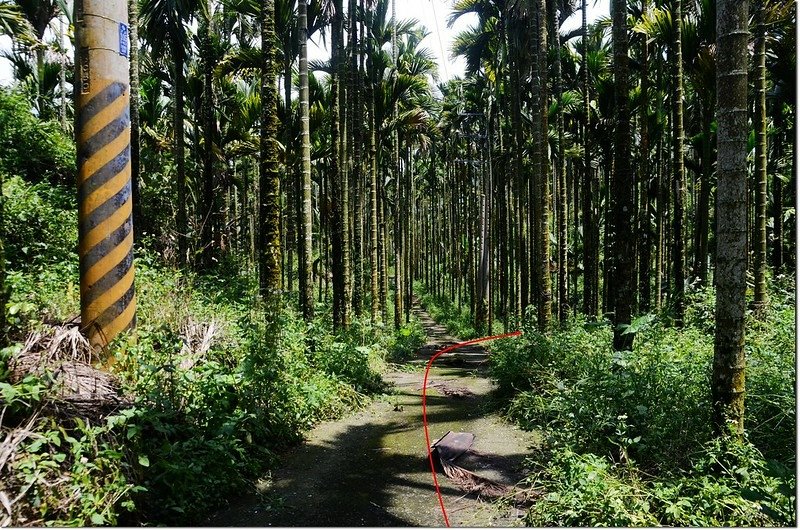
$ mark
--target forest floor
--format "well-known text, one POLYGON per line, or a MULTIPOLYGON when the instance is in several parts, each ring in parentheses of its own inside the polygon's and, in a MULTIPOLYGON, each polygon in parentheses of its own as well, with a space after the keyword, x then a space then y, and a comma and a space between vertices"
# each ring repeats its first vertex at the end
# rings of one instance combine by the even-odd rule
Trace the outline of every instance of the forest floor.
MULTIPOLYGON (((425 364, 436 351, 457 341, 416 304, 413 310, 427 331, 428 343, 403 365, 393 365, 383 376, 391 389, 365 409, 340 420, 321 424, 309 432, 305 442, 282 456, 282 465, 259 483, 259 492, 233 501, 230 507, 210 518, 206 524, 217 526, 444 526, 428 463, 421 413, 421 395, 425 364)), ((488 377, 487 351, 479 346, 471 346, 438 358, 431 370, 428 385, 428 419, 432 443, 450 430, 474 433, 475 441, 472 450, 456 461, 459 465, 497 483, 512 486, 524 477, 524 460, 531 446, 538 445, 537 433, 521 431, 492 411, 490 393, 493 387, 488 377)), ((454 526, 509 526, 521 524, 524 511, 504 503, 488 502, 475 494, 466 494, 440 472, 439 481, 450 523, 454 526)))

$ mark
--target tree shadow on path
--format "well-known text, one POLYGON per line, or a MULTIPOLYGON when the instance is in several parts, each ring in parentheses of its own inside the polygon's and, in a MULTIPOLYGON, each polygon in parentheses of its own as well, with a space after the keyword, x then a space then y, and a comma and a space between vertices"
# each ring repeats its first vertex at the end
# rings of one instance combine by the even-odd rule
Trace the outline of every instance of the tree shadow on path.
MULTIPOLYGON (((392 372, 386 378, 395 384, 395 393, 376 401, 367 409, 341 420, 322 424, 309 433, 307 442, 284 455, 282 464, 271 477, 272 482, 263 498, 253 496, 243 499, 209 521, 210 525, 237 526, 440 526, 444 523, 429 469, 421 413, 422 373, 392 372)), ((496 482, 513 487, 522 477, 521 467, 531 445, 535 444, 534 437, 515 428, 491 413, 485 405, 492 385, 471 362, 464 367, 434 367, 430 378, 470 389, 468 397, 444 396, 434 389, 428 393, 428 415, 432 442, 450 430, 474 432, 476 437, 474 454, 465 455, 464 465, 496 482)), ((439 481, 452 524, 474 526, 509 525, 519 513, 498 520, 497 510, 458 489, 440 474, 439 481)), ((431 354, 428 348, 416 358, 427 360, 431 354)), ((432 341, 433 352, 437 350, 436 341, 432 341)))

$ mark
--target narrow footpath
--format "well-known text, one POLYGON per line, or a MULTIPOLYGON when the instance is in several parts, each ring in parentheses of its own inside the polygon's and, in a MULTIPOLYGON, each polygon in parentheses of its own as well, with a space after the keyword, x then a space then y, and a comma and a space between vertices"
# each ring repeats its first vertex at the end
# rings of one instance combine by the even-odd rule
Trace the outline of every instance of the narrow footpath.
MULTIPOLYGON (((340 420, 321 424, 308 433, 306 442, 283 457, 283 465, 263 481, 262 495, 244 498, 209 520, 207 524, 217 526, 444 526, 443 519, 428 466, 421 412, 421 393, 425 364, 433 354, 444 346, 457 341, 416 305, 414 311, 426 330, 429 341, 403 369, 384 374, 384 379, 393 385, 393 390, 363 410, 340 420)), ((428 413, 431 441, 435 441, 450 430, 475 433, 475 442, 471 451, 458 461, 459 465, 500 484, 512 486, 521 479, 524 458, 537 442, 535 434, 523 432, 486 409, 492 385, 487 375, 486 350, 474 345, 437 359, 429 377, 428 413)), ((458 489, 446 476, 439 472, 439 480, 451 526, 512 526, 521 524, 522 511, 512 507, 504 507, 458 489)))

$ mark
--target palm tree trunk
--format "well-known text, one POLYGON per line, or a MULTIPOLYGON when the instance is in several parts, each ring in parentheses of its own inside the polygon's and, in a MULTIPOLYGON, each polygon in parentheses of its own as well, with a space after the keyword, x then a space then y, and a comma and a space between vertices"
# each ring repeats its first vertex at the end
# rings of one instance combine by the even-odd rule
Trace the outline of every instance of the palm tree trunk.
POLYGON ((378 210, 379 219, 378 224, 379 228, 378 233, 378 252, 380 261, 379 270, 380 301, 382 320, 387 325, 389 321, 388 304, 388 245, 389 247, 388 239, 387 208, 385 196, 385 188, 379 188, 377 197, 379 212, 378 210))
POLYGON ((178 250, 177 262, 181 267, 188 263, 188 226, 186 190, 184 115, 184 87, 185 81, 184 70, 184 51, 182 42, 173 41, 172 45, 175 71, 174 83, 174 155, 176 166, 177 191, 176 196, 178 207, 176 223, 178 250))
MULTIPOLYGON (((298 184, 299 178, 288 178, 289 183, 285 190, 283 222, 285 229, 285 263, 286 289, 290 292, 294 290, 294 251, 298 245, 297 220, 299 188, 298 184)), ((292 168, 293 158, 291 154, 295 147, 294 138, 291 95, 292 89, 292 71, 293 57, 290 50, 291 44, 286 42, 284 49, 283 79, 284 83, 284 107, 286 111, 286 122, 284 126, 285 143, 284 166, 287 175, 293 175, 295 170, 299 172, 300 168, 292 168)))
POLYGON ((633 334, 624 334, 625 326, 630 325, 635 295, 635 239, 630 236, 634 226, 634 179, 630 162, 631 156, 631 117, 629 97, 629 70, 627 16, 627 0, 614 0, 612 9, 613 21, 613 31, 615 118, 614 172, 611 187, 612 202, 610 224, 612 269, 608 295, 612 302, 614 330, 614 350, 632 350, 633 334))
MULTIPOLYGON (((648 127, 649 113, 649 50, 646 36, 642 36, 641 77, 642 108, 640 118, 640 169, 639 173, 640 189, 639 226, 639 311, 646 314, 650 309, 651 283, 651 239, 650 207, 651 203, 650 184, 650 139, 648 127)), ((642 0, 642 17, 647 13, 649 0, 642 0)))
POLYGON ((587 0, 582 0, 582 32, 583 46, 582 69, 584 126, 584 158, 583 162, 584 180, 583 213, 584 261, 584 277, 583 310, 588 319, 593 320, 597 316, 598 264, 598 242, 596 222, 594 218, 594 194, 597 188, 591 163, 590 124, 591 119, 589 90, 588 61, 589 44, 588 39, 587 0))
POLYGON ((201 267, 206 270, 211 268, 213 261, 212 219, 214 214, 214 177, 213 150, 214 134, 213 71, 213 52, 211 38, 211 18, 213 14, 213 7, 210 0, 206 0, 207 16, 201 15, 201 27, 200 34, 202 53, 203 91, 203 107, 202 111, 203 131, 203 165, 202 170, 203 194, 202 241, 201 267))
POLYGON ((301 147, 302 199, 301 247, 299 265, 300 306, 305 321, 312 321, 314 314, 313 282, 312 267, 313 256, 312 239, 313 228, 310 139, 309 104, 308 38, 307 5, 305 1, 299 1, 298 6, 299 28, 299 55, 300 95, 301 147))
POLYGON ((263 63, 261 77, 261 96, 262 106, 260 140, 259 211, 260 225, 259 236, 260 293, 265 304, 266 318, 268 326, 266 337, 272 347, 276 346, 279 330, 277 322, 281 299, 281 251, 280 228, 280 183, 278 167, 277 126, 277 101, 278 97, 276 83, 275 9, 274 0, 261 0, 261 36, 262 40, 261 49, 263 63))
POLYGON ((538 203, 540 228, 538 232, 539 286, 538 323, 540 331, 544 332, 550 329, 552 317, 552 286, 550 270, 550 227, 551 211, 550 172, 548 150, 548 97, 547 82, 548 78, 547 51, 547 0, 538 0, 538 47, 539 77, 538 110, 540 116, 538 125, 540 129, 539 144, 539 184, 538 203))
POLYGON ((711 182, 713 171, 713 150, 712 141, 713 103, 707 102, 703 109, 703 128, 704 134, 702 150, 702 171, 699 200, 697 209, 698 213, 696 231, 695 273, 699 280, 700 285, 706 285, 708 273, 708 249, 709 211, 711 187, 711 182))
MULTIPOLYGON (((362 182, 365 166, 363 158, 363 125, 362 88, 361 47, 363 38, 359 38, 359 30, 363 34, 363 25, 357 21, 356 0, 351 0, 350 24, 351 60, 350 64, 351 70, 349 91, 351 103, 351 131, 353 159, 350 176, 353 194, 352 199, 354 206, 353 211, 353 286, 352 305, 353 313, 358 316, 361 312, 363 301, 363 277, 364 273, 363 262, 363 203, 362 182)), ((364 0, 360 0, 363 8, 364 0)))
POLYGON ((529 302, 530 282, 530 269, 527 245, 526 216, 523 209, 526 182, 523 159, 523 134, 520 87, 521 79, 519 68, 513 68, 512 97, 512 127, 514 131, 514 141, 513 145, 514 157, 515 208, 517 212, 517 236, 516 240, 519 269, 518 295, 516 299, 516 308, 517 318, 521 320, 529 302))
POLYGON ((755 61, 756 65, 755 80, 755 117, 754 124, 756 137, 755 166, 756 190, 756 222, 754 288, 754 304, 756 314, 763 316, 763 310, 767 303, 766 271, 767 245, 767 148, 766 83, 766 32, 764 16, 764 0, 760 0, 755 7, 756 11, 754 19, 755 27, 755 61))
POLYGON ((783 109, 777 106, 774 117, 774 124, 776 132, 771 162, 773 169, 773 241, 772 262, 775 275, 779 274, 783 265, 784 260, 783 251, 783 239, 784 235, 783 222, 783 182, 781 177, 775 169, 777 159, 783 152, 784 116, 783 109))
POLYGON ((684 214, 686 197, 684 158, 683 148, 684 130, 683 101, 683 76, 681 35, 682 15, 682 0, 676 0, 674 16, 675 24, 675 39, 673 43, 673 99, 672 103, 673 111, 673 182, 675 194, 675 201, 673 215, 673 276, 675 292, 674 307, 674 319, 677 327, 683 327, 685 308, 685 259, 684 214))
POLYGON ((748 3, 737 0, 718 0, 716 20, 717 30, 717 109, 718 125, 717 248, 715 331, 715 344, 712 381, 712 395, 715 426, 719 434, 743 434, 744 425, 745 359, 744 343, 745 333, 746 250, 747 229, 746 225, 747 151, 748 118, 747 114, 748 3))
MULTIPOLYGON (((66 112, 67 108, 66 89, 66 57, 64 41, 65 31, 63 14, 58 14, 58 24, 57 38, 59 53, 60 66, 59 71, 59 94, 60 98, 59 117, 59 121, 62 131, 67 131, 67 119, 66 112)), ((129 21, 130 24, 130 16, 129 21)))
POLYGON ((564 322, 569 310, 568 293, 568 201, 564 147, 564 113, 562 97, 561 46, 558 18, 555 7, 555 2, 550 2, 552 37, 556 52, 554 75, 556 104, 557 136, 557 158, 555 166, 558 186, 558 261, 558 322, 564 322))
POLYGON ((344 91, 341 86, 345 63, 342 50, 343 28, 343 0, 336 0, 333 24, 333 44, 332 63, 333 73, 331 85, 331 93, 333 100, 331 112, 332 127, 333 165, 331 175, 331 181, 333 188, 333 234, 332 248, 333 254, 334 328, 339 329, 346 329, 349 324, 350 305, 348 298, 349 259, 347 195, 346 173, 343 169, 345 162, 343 158, 341 126, 342 96, 344 91))

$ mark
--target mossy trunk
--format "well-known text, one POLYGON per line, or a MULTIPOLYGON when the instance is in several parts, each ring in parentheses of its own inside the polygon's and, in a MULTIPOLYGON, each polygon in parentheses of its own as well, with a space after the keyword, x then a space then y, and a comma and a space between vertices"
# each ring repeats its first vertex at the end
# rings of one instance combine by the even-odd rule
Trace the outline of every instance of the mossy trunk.
POLYGON ((139 73, 139 44, 138 40, 139 18, 138 0, 128 0, 129 26, 130 50, 130 105, 131 153, 130 157, 131 171, 133 222, 134 237, 137 242, 142 234, 142 222, 143 218, 141 208, 140 185, 140 138, 139 97, 140 86, 139 73))
POLYGON ((313 245, 312 236, 313 230, 310 137, 309 104, 308 37, 307 6, 305 0, 298 2, 299 38, 300 113, 301 129, 301 179, 302 197, 300 261, 299 266, 300 307, 305 321, 313 320, 314 312, 313 283, 312 267, 313 263, 313 245))
MULTIPOLYGON (((370 282, 371 304, 371 323, 377 323, 381 318, 380 272, 379 217, 377 166, 375 99, 375 92, 373 88, 373 78, 372 53, 366 53, 366 69, 369 74, 368 82, 366 86, 366 95, 368 110, 369 145, 368 149, 369 153, 368 175, 370 199, 369 203, 370 215, 370 282)), ((369 7, 366 13, 369 28, 372 28, 373 8, 369 7)))
POLYGON ((745 335, 745 317, 747 218, 747 146, 748 124, 747 100, 748 22, 748 3, 737 0, 719 0, 717 4, 716 23, 717 29, 717 105, 718 133, 717 236, 716 302, 715 317, 716 329, 712 381, 712 394, 713 416, 718 433, 741 435, 744 429, 745 369, 744 339, 745 335))
POLYGON ((274 0, 262 0, 261 7, 262 26, 261 31, 262 45, 261 99, 262 103, 260 139, 259 210, 259 251, 260 293, 265 306, 267 329, 266 337, 273 349, 277 344, 279 329, 277 325, 281 302, 281 272, 282 268, 280 230, 280 185, 278 161, 277 116, 276 56, 275 21, 275 9, 274 0))
POLYGON ((682 13, 682 0, 676 0, 674 4, 674 14, 675 28, 672 52, 673 73, 672 71, 673 97, 672 103, 673 119, 672 144, 673 148, 673 183, 674 189, 673 246, 674 316, 675 325, 682 328, 685 314, 685 255, 684 216, 686 197, 683 143, 684 132, 683 97, 683 76, 681 35, 682 13))

